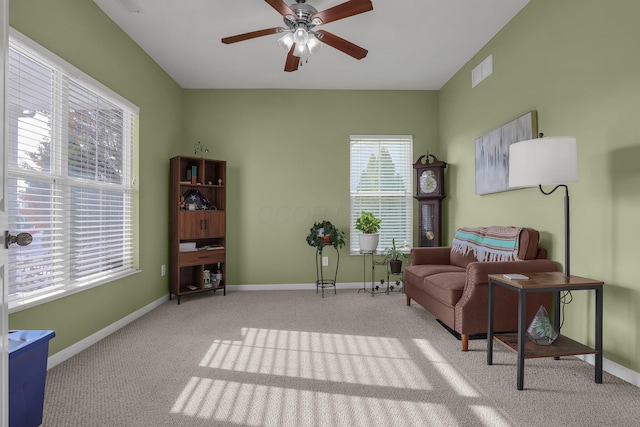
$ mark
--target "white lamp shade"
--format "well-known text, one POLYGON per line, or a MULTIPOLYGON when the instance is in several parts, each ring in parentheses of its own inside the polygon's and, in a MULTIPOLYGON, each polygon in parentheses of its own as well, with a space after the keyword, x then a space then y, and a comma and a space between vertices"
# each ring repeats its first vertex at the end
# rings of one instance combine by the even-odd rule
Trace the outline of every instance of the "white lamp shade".
POLYGON ((577 146, 575 137, 546 137, 513 143, 509 147, 509 188, 531 187, 541 185, 565 184, 578 181, 577 164, 577 146))

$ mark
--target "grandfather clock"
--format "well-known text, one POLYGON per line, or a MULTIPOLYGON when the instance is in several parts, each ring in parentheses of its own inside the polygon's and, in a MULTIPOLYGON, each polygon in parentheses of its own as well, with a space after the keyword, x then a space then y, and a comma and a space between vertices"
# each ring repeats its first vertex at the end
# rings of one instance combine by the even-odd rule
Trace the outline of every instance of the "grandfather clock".
POLYGON ((418 200, 419 230, 419 246, 424 247, 441 246, 442 240, 442 200, 446 197, 444 191, 444 173, 447 163, 439 160, 433 155, 428 154, 421 156, 413 166, 416 171, 417 182, 416 183, 416 194, 414 197, 418 200))

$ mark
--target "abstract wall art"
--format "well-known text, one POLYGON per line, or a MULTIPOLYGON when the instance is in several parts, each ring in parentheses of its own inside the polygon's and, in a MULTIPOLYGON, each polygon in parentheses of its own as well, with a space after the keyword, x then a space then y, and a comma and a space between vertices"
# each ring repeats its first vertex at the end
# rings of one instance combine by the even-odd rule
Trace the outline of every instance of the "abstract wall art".
POLYGON ((509 146, 516 142, 531 139, 537 136, 537 111, 531 111, 475 139, 475 187, 477 196, 509 190, 508 182, 509 172, 509 146))

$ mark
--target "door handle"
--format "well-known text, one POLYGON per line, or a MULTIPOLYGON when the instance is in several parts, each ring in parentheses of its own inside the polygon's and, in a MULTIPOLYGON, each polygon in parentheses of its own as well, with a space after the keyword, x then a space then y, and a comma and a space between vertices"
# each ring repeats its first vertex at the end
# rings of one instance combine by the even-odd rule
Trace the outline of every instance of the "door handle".
POLYGON ((11 235, 9 231, 5 231, 5 248, 8 249, 10 244, 16 243, 20 246, 27 246, 32 242, 33 238, 30 233, 24 232, 19 233, 15 236, 11 235))

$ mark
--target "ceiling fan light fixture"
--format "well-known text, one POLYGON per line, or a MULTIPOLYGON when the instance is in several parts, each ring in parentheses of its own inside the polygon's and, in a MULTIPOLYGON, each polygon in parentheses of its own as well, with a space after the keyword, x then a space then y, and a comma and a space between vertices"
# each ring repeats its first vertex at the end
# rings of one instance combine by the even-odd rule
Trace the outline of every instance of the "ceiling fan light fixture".
MULTIPOLYGON (((283 33, 279 36, 278 43, 282 48, 288 51, 284 71, 289 72, 295 71, 298 67, 307 62, 310 55, 315 54, 324 43, 358 60, 367 56, 368 51, 348 41, 326 31, 313 31, 316 26, 336 21, 373 10, 372 0, 345 0, 341 3, 320 12, 315 8, 307 3, 308 0, 264 0, 283 17, 284 27, 276 27, 240 34, 234 36, 222 38, 221 43, 230 44, 260 37, 283 33), (295 2, 287 6, 288 1, 295 2)), ((129 1, 133 2, 141 0, 118 0, 124 2, 129 1)))
POLYGON ((305 45, 308 41, 309 37, 309 33, 307 31, 305 27, 300 26, 295 30, 294 35, 294 42, 298 45, 305 45))
POLYGON ((309 48, 308 48, 306 43, 304 44, 296 44, 294 50, 293 55, 297 57, 304 58, 308 56, 309 56, 309 48))
POLYGON ((319 50, 322 45, 320 41, 313 33, 309 33, 309 35, 307 45, 310 54, 314 54, 315 53, 319 50))
POLYGON ((281 47, 287 51, 289 51, 294 42, 294 37, 292 33, 290 32, 286 32, 286 34, 279 38, 278 42, 281 47))

